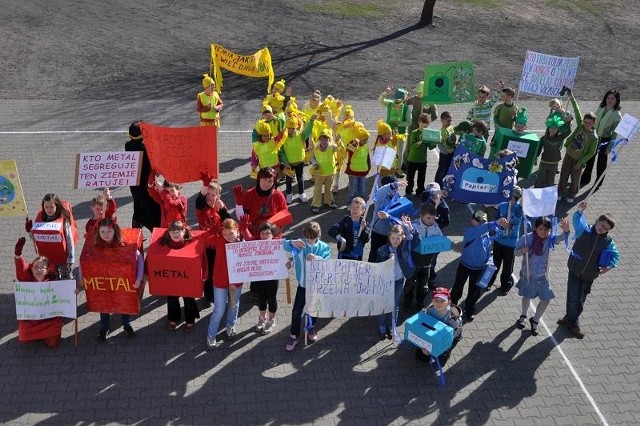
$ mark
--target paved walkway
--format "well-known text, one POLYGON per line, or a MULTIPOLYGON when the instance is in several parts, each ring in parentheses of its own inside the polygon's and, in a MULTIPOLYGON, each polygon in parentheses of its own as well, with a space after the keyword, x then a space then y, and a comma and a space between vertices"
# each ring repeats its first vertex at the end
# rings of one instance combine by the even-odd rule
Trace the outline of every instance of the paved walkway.
MULTIPOLYGON (((130 341, 117 329, 103 345, 96 341, 98 314, 86 312, 84 293, 79 296, 79 347, 73 348, 73 323, 64 326, 62 345, 51 351, 38 344, 20 345, 17 340, 12 284, 14 274, 11 260, 16 239, 24 234, 22 218, 3 219, 0 277, 4 283, 0 292, 0 397, 0 423, 7 424, 326 424, 558 424, 640 424, 640 376, 636 303, 640 303, 638 264, 640 253, 637 242, 638 191, 640 155, 636 141, 624 151, 621 162, 612 167, 602 190, 591 198, 587 216, 592 220, 603 211, 613 212, 617 224, 613 234, 623 257, 620 267, 597 280, 581 320, 586 337, 576 341, 554 323, 564 312, 567 254, 562 248, 553 252, 550 273, 557 295, 545 315, 541 335, 533 337, 512 327, 519 314, 520 300, 514 292, 502 298, 488 292, 481 300, 477 319, 464 327, 464 339, 455 350, 446 370, 447 385, 440 389, 428 368, 415 362, 410 346, 379 342, 372 318, 319 320, 319 342, 291 353, 284 352, 291 312, 281 285, 277 328, 269 337, 257 336, 252 329, 258 313, 243 294, 237 341, 207 352, 204 343, 210 309, 204 310, 193 334, 166 331, 164 300, 145 295, 141 315, 132 322, 138 336, 130 341)), ((160 125, 196 125, 193 102, 153 101, 126 104, 111 102, 4 101, 0 106, 0 157, 17 160, 29 209, 34 214, 44 193, 55 192, 72 202, 81 227, 89 216, 89 201, 94 193, 71 189, 76 153, 122 150, 129 122, 141 118, 160 125)), ((232 205, 231 184, 248 184, 249 134, 260 102, 226 102, 220 138, 220 167, 225 201, 232 205)), ((305 220, 318 220, 324 229, 346 212, 342 209, 311 217, 309 205, 294 204, 291 209, 297 221, 290 231, 296 236, 305 220)), ((382 114, 376 102, 352 102, 357 117, 371 129, 382 114)), ((452 203, 453 221, 447 232, 456 244, 469 217, 467 205, 452 203)), ((439 256, 439 283, 451 286, 459 255, 456 251, 439 256)), ((133 210, 128 188, 112 189, 119 205, 118 218, 126 225, 133 210)), ((527 102, 532 129, 542 129, 547 102, 527 102)), ((190 221, 195 223, 193 200, 199 185, 189 183, 183 191, 190 197, 190 221)), ((640 118, 640 102, 624 102, 624 110, 640 118)), ((466 112, 465 106, 450 106, 456 123, 466 112)), ((558 211, 571 214, 574 207, 560 202, 558 211)), ((346 177, 337 200, 344 205, 346 177)), ((435 173, 435 156, 429 162, 428 177, 435 173)), ((595 109, 595 102, 586 102, 583 110, 595 109)))

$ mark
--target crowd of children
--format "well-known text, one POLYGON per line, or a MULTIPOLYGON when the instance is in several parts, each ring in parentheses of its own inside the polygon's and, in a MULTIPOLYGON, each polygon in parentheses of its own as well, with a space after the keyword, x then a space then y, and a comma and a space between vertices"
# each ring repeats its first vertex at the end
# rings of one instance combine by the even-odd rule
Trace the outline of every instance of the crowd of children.
MULTIPOLYGON (((213 304, 205 345, 211 350, 223 343, 217 337, 223 325, 229 339, 235 339, 242 283, 230 282, 225 245, 241 241, 281 239, 281 226, 291 222, 287 206, 293 202, 293 186, 296 182, 299 201, 306 204, 304 167, 308 164, 314 183, 311 212, 317 215, 323 206, 336 210, 334 194, 339 188, 342 168, 348 177, 348 214, 330 227, 327 234, 337 242, 338 258, 362 261, 369 242, 368 262, 394 261, 394 311, 377 316, 377 329, 380 339, 393 339, 401 304, 411 313, 421 309, 454 328, 454 346, 461 337, 461 324, 475 320, 475 304, 485 291, 477 284, 490 262, 502 273, 489 276, 487 288, 499 277, 501 292, 506 295, 514 284, 512 276, 516 255, 525 257, 516 287, 522 299, 522 311, 515 325, 524 329, 531 299, 540 298, 535 315, 529 319, 532 334, 537 334, 539 320, 554 295, 547 275, 550 248, 560 242, 560 235, 552 235, 552 222, 546 217, 533 218, 533 229, 519 236, 524 217, 520 199, 523 191, 516 186, 509 200, 497 206, 497 220, 491 223, 486 212, 476 209, 464 234, 460 259, 451 289, 436 283, 437 253, 423 254, 417 249, 423 239, 440 236, 450 223, 449 208, 440 187, 459 143, 477 155, 502 155, 494 137, 489 144, 490 124, 524 134, 529 116, 514 103, 515 91, 500 82, 501 104, 488 87, 482 85, 465 121, 455 126, 448 110, 440 114, 441 127, 437 139, 423 139, 424 132, 436 116, 436 107, 421 105, 422 82, 415 88, 416 96, 409 98, 407 89, 389 87, 379 96, 387 117, 378 121, 375 142, 370 144, 370 132, 355 117, 354 109, 329 95, 323 100, 320 91, 314 91, 301 110, 281 79, 262 103, 261 117, 254 127, 250 161, 256 182, 250 190, 234 185, 235 221, 220 198, 221 185, 205 172, 201 173, 202 187, 195 200, 199 229, 204 232, 194 237, 187 223, 187 198, 180 193, 181 185, 165 180, 161 183, 156 172, 149 166, 147 181, 148 209, 138 203, 143 196, 135 189, 133 227, 165 228, 159 244, 180 252, 196 240, 205 244, 198 280, 202 281, 205 308, 213 304), (370 194, 365 186, 372 167, 370 147, 392 147, 397 153, 391 168, 379 166, 370 194), (392 215, 388 209, 404 194, 420 200, 418 217, 392 215), (433 183, 426 180, 427 152, 438 147, 438 166, 433 183), (469 281, 464 311, 458 304, 469 281), (287 186, 284 193, 277 188, 281 177, 287 186), (157 219, 149 219, 149 209, 155 209, 157 219), (406 165, 407 181, 397 180, 405 176, 401 166, 406 165), (368 202, 374 206, 368 223, 368 202)), ((550 187, 562 160, 558 195, 571 203, 578 192, 583 168, 592 163, 600 142, 608 143, 615 135, 612 127, 619 112, 619 93, 609 91, 598 114, 583 114, 569 89, 570 99, 575 113, 576 129, 571 130, 573 116, 563 110, 561 102, 554 98, 537 156, 541 156, 535 187, 550 187)), ((19 280, 43 281, 55 277, 71 277, 77 234, 71 206, 53 194, 46 194, 35 222, 27 219, 25 228, 37 245, 39 256, 28 266, 22 257, 24 237, 15 245, 16 273, 19 280), (56 245, 40 237, 43 232, 56 233, 56 245)), ((566 325, 575 337, 585 336, 577 323, 594 279, 617 265, 619 254, 608 232, 615 226, 611 216, 603 214, 591 228, 584 219, 585 203, 581 203, 573 221, 577 237, 569 262, 569 280, 566 315, 557 323, 566 325)), ((302 227, 302 238, 283 240, 284 250, 290 253, 298 285, 293 304, 287 351, 294 351, 303 330, 311 343, 318 339, 314 317, 304 314, 307 261, 331 258, 330 246, 321 240, 320 224, 311 220, 302 227)), ((118 250, 135 257, 134 289, 144 282, 144 259, 142 248, 123 239, 116 217, 117 206, 108 188, 91 200, 92 217, 87 221, 85 240, 107 258, 118 250)), ((255 330, 265 335, 273 332, 276 323, 278 280, 251 282, 251 289, 256 293, 259 313, 255 330)), ((193 330, 200 311, 195 299, 179 292, 167 295, 167 328, 175 331, 184 313, 185 331, 193 330), (184 308, 180 308, 179 295, 184 298, 184 308)), ((211 78, 206 75, 197 102, 202 125, 218 125, 222 103, 211 78)), ((20 341, 44 339, 48 346, 58 346, 62 322, 57 319, 36 324, 20 321, 20 341)), ((138 144, 128 149, 145 150, 136 121, 130 128, 130 139, 138 144)), ((99 340, 107 340, 110 312, 100 314, 99 340)), ((120 315, 126 335, 135 336, 130 314, 120 315)), ((605 145, 604 161, 598 157, 598 186, 607 154, 605 145)), ((558 222, 564 234, 570 232, 567 219, 558 222)), ((427 353, 419 349, 418 358, 427 353)))

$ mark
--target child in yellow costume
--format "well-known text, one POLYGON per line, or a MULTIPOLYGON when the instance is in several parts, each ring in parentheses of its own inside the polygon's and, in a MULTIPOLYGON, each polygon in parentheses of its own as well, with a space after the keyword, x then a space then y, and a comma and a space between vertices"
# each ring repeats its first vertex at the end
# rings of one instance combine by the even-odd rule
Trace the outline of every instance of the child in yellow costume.
POLYGON ((339 181, 342 169, 344 165, 347 155, 346 147, 355 137, 356 132, 355 123, 355 116, 351 105, 347 105, 344 110, 342 121, 337 123, 335 131, 336 135, 336 142, 338 147, 337 160, 337 168, 332 188, 332 193, 337 193, 339 188, 339 181))
POLYGON ((219 113, 223 107, 223 103, 219 95, 215 89, 215 81, 207 74, 203 74, 203 78, 202 82, 204 91, 198 93, 196 104, 201 126, 213 126, 220 127, 220 122, 219 113))
POLYGON ((312 145, 316 145, 320 137, 325 129, 329 129, 332 133, 331 137, 333 138, 333 130, 336 124, 333 114, 330 107, 327 103, 323 103, 318 109, 317 114, 312 115, 311 118, 314 119, 314 124, 311 136, 312 145))
POLYGON ((369 151, 368 141, 370 134, 361 122, 355 122, 354 127, 355 138, 350 141, 346 148, 347 153, 346 168, 345 173, 348 177, 348 200, 349 204, 355 197, 367 198, 366 187, 366 177, 370 170, 371 166, 369 151))
MULTIPOLYGON (((271 106, 267 104, 263 104, 261 109, 262 117, 259 121, 263 121, 267 123, 270 127, 271 131, 271 135, 275 138, 279 139, 283 137, 284 133, 284 126, 285 120, 284 115, 275 115, 271 106)), ((252 142, 258 141, 259 135, 256 130, 257 126, 253 129, 252 138, 252 142)))
POLYGON ((279 151, 284 142, 284 138, 280 135, 275 138, 268 123, 264 120, 259 120, 255 127, 254 131, 258 134, 258 140, 252 144, 251 163, 252 171, 255 172, 263 168, 273 168, 277 170, 280 168, 279 151))
POLYGON ((383 120, 378 120, 377 125, 377 130, 378 134, 374 146, 374 150, 380 147, 389 147, 396 150, 396 156, 390 170, 384 167, 380 167, 380 176, 382 177, 390 175, 395 175, 398 164, 398 160, 397 151, 401 140, 404 144, 405 136, 395 132, 393 132, 391 126, 383 120))
POLYGON ((305 157, 307 150, 307 141, 312 129, 313 121, 309 121, 302 132, 299 128, 298 118, 292 117, 287 119, 285 124, 287 131, 279 156, 281 162, 284 166, 284 171, 286 178, 286 198, 287 204, 291 204, 293 200, 292 188, 293 184, 293 175, 297 180, 298 192, 301 202, 305 203, 309 200, 305 193, 303 171, 305 163, 305 157))
POLYGON ((302 112, 309 118, 318 112, 318 108, 322 105, 322 96, 320 90, 315 90, 311 95, 308 101, 303 105, 302 112))
POLYGON ((297 121, 298 125, 297 129, 301 131, 304 126, 310 119, 298 109, 297 103, 295 97, 290 97, 287 105, 285 109, 285 120, 291 119, 295 119, 297 121))
POLYGON ((315 183, 312 204, 312 213, 319 213, 321 205, 322 199, 324 199, 324 204, 332 209, 336 209, 337 205, 335 204, 333 195, 331 191, 331 186, 336 170, 336 160, 337 146, 332 140, 332 133, 330 129, 325 129, 319 137, 317 145, 313 147, 312 162, 312 167, 315 171, 315 183))

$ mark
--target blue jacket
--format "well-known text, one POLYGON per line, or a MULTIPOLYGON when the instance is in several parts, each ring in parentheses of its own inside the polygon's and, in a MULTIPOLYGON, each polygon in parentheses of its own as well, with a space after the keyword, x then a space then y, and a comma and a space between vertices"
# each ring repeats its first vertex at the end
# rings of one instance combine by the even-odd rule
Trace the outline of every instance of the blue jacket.
POLYGON ((305 243, 305 249, 298 249, 291 244, 291 240, 284 240, 284 250, 292 253, 294 262, 296 276, 299 286, 304 288, 306 281, 306 258, 309 253, 324 259, 329 259, 331 255, 331 251, 329 245, 318 239, 315 244, 311 245, 305 243))
MULTIPOLYGON (((411 240, 403 240, 396 250, 397 260, 406 279, 410 279, 415 273, 416 268, 412 258, 411 250, 412 242, 411 240)), ((383 262, 389 259, 393 253, 391 245, 388 243, 378 249, 377 256, 377 262, 383 262)))
MULTIPOLYGON (((509 222, 512 224, 509 228, 498 231, 495 241, 505 246, 514 248, 520 236, 520 231, 522 226, 523 210, 521 203, 514 203, 511 207, 509 222)), ((498 204, 498 218, 507 218, 509 206, 509 201, 498 204)))
POLYGON ((491 254, 491 241, 495 238, 500 227, 496 222, 488 222, 474 226, 467 226, 464 231, 463 246, 461 257, 461 261, 467 268, 475 270, 485 268, 491 254))

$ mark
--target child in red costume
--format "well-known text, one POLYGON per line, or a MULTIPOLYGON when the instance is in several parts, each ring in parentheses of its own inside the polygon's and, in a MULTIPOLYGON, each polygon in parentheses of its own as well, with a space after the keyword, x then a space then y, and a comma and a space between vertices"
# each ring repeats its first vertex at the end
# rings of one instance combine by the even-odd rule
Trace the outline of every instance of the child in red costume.
POLYGON ((110 190, 107 186, 103 191, 103 193, 95 196, 91 201, 92 217, 87 222, 85 226, 86 236, 85 234, 85 239, 91 239, 96 231, 97 231, 99 222, 106 217, 114 219, 116 222, 115 215, 117 209, 117 205, 110 192, 110 190))
POLYGON ((149 177, 148 190, 150 195, 161 207, 161 223, 160 227, 167 228, 173 221, 178 220, 182 222, 186 225, 187 207, 187 200, 185 196, 180 193, 181 184, 173 183, 166 180, 161 185, 157 179, 153 170, 149 177))
MULTIPOLYGON (((47 347, 52 348, 59 346, 63 322, 61 317, 55 317, 42 320, 18 320, 18 337, 19 341, 26 344, 34 340, 44 340, 47 347)), ((37 256, 31 264, 27 264, 22 255, 22 250, 26 241, 25 237, 20 237, 15 246, 15 265, 16 277, 18 281, 33 282, 42 282, 51 280, 51 276, 49 268, 49 260, 43 256, 37 256)))

